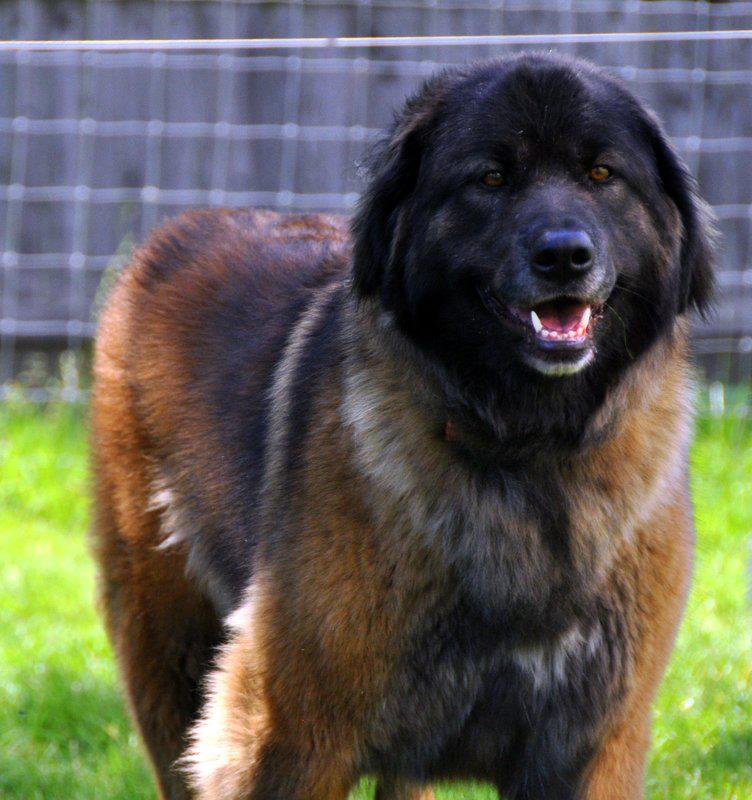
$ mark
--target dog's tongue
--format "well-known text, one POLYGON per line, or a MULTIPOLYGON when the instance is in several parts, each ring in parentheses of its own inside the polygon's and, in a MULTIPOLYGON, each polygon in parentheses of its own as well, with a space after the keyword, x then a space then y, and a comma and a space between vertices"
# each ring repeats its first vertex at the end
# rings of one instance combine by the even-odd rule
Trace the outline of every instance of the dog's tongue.
POLYGON ((586 311, 589 307, 585 304, 573 303, 544 303, 534 309, 543 327, 548 330, 564 333, 574 330, 579 327, 586 311))

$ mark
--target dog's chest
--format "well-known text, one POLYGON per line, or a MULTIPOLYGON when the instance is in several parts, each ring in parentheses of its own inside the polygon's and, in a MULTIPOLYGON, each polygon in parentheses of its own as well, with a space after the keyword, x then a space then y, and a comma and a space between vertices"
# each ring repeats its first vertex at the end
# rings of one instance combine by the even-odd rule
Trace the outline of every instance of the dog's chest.
POLYGON ((410 451, 401 432, 368 426, 371 416, 354 414, 354 467, 365 479, 365 499, 379 541, 406 542, 405 553, 423 549, 430 553, 431 569, 453 576, 476 605, 493 611, 507 637, 527 641, 539 635, 563 635, 577 616, 591 609, 594 590, 606 575, 633 526, 635 514, 621 493, 598 487, 593 480, 567 472, 560 464, 551 469, 544 461, 512 470, 476 471, 450 453, 443 442, 410 451))
POLYGON ((401 732, 381 752, 385 761, 398 760, 397 770, 437 776, 477 775, 512 786, 528 771, 573 776, 605 712, 623 685, 628 669, 628 591, 616 599, 610 577, 615 551, 625 531, 609 529, 605 522, 611 510, 606 497, 588 519, 575 520, 578 511, 559 486, 543 479, 535 484, 510 481, 499 489, 446 491, 424 504, 426 496, 403 499, 405 512, 411 514, 413 536, 432 552, 431 568, 447 576, 447 593, 426 613, 419 632, 398 670, 387 705, 392 711, 384 730, 401 732), (500 765, 513 763, 509 774, 501 775, 500 765))
POLYGON ((373 753, 374 766, 424 779, 471 775, 512 785, 524 779, 525 770, 546 773, 573 774, 590 744, 606 709, 622 688, 628 667, 624 642, 619 640, 617 619, 603 606, 595 616, 575 624, 562 634, 536 644, 511 645, 488 616, 472 608, 473 601, 463 598, 450 610, 429 622, 398 668, 391 690, 383 705, 384 716, 379 727, 383 738, 373 753))
POLYGON ((512 475, 501 473, 492 480, 477 481, 466 475, 456 475, 438 488, 425 486, 419 492, 401 499, 403 523, 407 519, 414 542, 429 549, 438 568, 455 583, 467 602, 483 620, 482 628, 493 631, 498 640, 530 654, 531 664, 537 647, 543 647, 555 662, 557 645, 564 653, 577 638, 588 634, 578 630, 579 621, 593 615, 597 598, 625 540, 631 533, 629 522, 615 512, 615 500, 606 493, 576 486, 538 471, 512 475))

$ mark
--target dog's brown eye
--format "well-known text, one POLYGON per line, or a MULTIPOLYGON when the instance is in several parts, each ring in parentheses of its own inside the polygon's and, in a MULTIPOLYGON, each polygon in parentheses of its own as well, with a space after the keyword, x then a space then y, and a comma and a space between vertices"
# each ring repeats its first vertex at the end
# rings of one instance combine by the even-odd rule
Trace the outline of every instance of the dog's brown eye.
POLYGON ((589 172, 589 177, 592 181, 601 183, 607 181, 612 176, 612 172, 607 166, 601 165, 594 165, 589 172))
POLYGON ((504 183, 504 175, 499 171, 493 170, 495 171, 490 171, 484 174, 481 180, 484 185, 493 188, 501 187, 504 183))

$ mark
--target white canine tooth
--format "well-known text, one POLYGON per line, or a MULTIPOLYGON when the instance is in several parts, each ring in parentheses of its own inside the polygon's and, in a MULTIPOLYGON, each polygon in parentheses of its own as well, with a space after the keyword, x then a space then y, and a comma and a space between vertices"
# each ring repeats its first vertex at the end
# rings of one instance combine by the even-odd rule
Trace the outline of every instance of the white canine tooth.
POLYGON ((536 333, 540 333, 543 327, 539 317, 535 311, 531 309, 530 316, 532 325, 536 333))
POLYGON ((591 316, 591 307, 587 306, 581 318, 580 322, 580 326, 584 329, 586 329, 589 323, 591 316))

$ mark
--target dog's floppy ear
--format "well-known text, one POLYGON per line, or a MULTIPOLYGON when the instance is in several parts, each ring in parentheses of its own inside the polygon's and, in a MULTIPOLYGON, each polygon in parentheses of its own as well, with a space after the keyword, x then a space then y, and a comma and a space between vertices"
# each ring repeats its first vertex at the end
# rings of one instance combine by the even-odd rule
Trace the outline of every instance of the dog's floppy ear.
POLYGON ((682 225, 680 292, 678 310, 680 314, 693 307, 705 316, 711 303, 714 285, 714 247, 716 238, 711 209, 699 195, 696 182, 689 170, 670 143, 659 122, 650 113, 649 121, 653 149, 661 182, 665 191, 675 205, 680 214, 682 225))
POLYGON ((382 290, 394 248, 394 239, 400 207, 413 191, 417 182, 422 156, 429 133, 441 107, 443 98, 454 77, 451 73, 445 73, 428 80, 419 91, 407 101, 398 115, 387 138, 376 147, 369 160, 369 181, 358 205, 352 224, 354 247, 354 288, 360 297, 375 296, 382 290))

